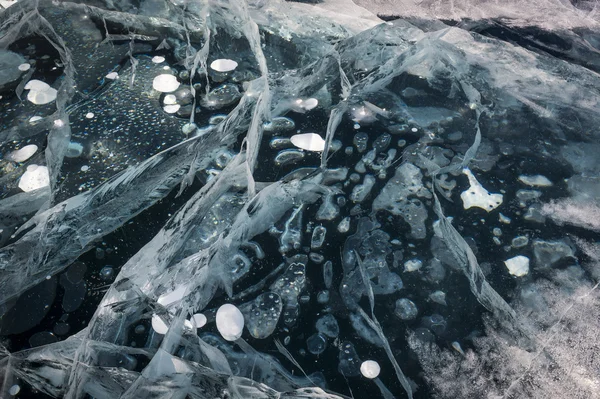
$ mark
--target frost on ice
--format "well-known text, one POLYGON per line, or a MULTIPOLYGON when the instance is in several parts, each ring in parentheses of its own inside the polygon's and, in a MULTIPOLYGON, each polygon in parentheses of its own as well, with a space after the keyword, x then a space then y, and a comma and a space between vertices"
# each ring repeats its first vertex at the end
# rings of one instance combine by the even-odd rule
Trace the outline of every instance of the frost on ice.
POLYGON ((0 17, 0 397, 42 393, 51 397, 136 398, 140 397, 345 398, 362 394, 377 397, 552 397, 592 398, 598 392, 600 369, 592 356, 599 342, 592 321, 598 318, 600 176, 598 16, 591 2, 494 3, 471 0, 444 4, 405 1, 400 9, 391 1, 246 1, 140 1, 135 3, 98 0, 93 2, 11 2, 0 17), (507 272, 516 277, 506 284, 507 272))

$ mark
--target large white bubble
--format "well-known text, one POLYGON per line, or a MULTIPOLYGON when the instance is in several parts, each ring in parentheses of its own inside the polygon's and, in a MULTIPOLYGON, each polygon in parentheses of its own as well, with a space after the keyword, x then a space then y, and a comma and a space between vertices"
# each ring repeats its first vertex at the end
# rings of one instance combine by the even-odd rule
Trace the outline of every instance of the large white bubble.
POLYGON ((235 306, 231 304, 225 304, 219 308, 216 314, 216 324, 219 332, 225 340, 234 341, 241 337, 244 326, 244 318, 240 310, 235 306))
POLYGON ((306 133, 302 134, 298 134, 291 137, 291 142, 297 147, 306 150, 311 151, 315 151, 320 152, 324 150, 325 146, 325 141, 320 135, 313 133, 306 133))
POLYGON ((50 182, 48 168, 45 166, 34 165, 28 165, 26 172, 21 176, 18 185, 18 187, 25 192, 29 192, 40 188, 49 186, 50 182))
POLYGON ((167 93, 175 91, 180 85, 180 83, 174 75, 168 74, 162 74, 155 77, 153 81, 153 88, 158 91, 167 93))
POLYGON ((363 376, 367 378, 372 379, 377 378, 380 373, 380 365, 375 361, 371 360, 367 360, 362 363, 360 367, 360 370, 363 376))

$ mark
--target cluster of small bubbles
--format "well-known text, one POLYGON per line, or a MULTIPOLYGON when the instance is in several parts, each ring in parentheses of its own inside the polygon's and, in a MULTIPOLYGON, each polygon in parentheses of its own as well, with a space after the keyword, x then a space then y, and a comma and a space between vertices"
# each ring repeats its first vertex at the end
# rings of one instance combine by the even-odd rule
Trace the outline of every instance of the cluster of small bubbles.
POLYGON ((271 292, 265 292, 257 297, 255 300, 248 304, 243 305, 239 308, 244 315, 246 320, 246 327, 250 333, 254 338, 261 339, 267 338, 274 332, 282 311, 282 303, 281 298, 277 293, 271 292))
POLYGON ((391 137, 388 133, 384 133, 378 137, 372 144, 373 148, 377 150, 378 151, 385 151, 390 144, 391 142, 391 137))
POLYGON ((353 143, 354 145, 360 153, 364 152, 367 148, 368 140, 368 135, 365 133, 361 132, 354 134, 353 143))
POLYGON ((295 128, 295 124, 293 120, 289 118, 285 117, 275 117, 270 121, 265 123, 263 126, 265 132, 274 133, 279 133, 292 130, 295 128))
POLYGON ((341 345, 338 357, 339 362, 338 367, 339 372, 346 377, 352 377, 360 375, 360 366, 361 362, 357 353, 352 343, 344 340, 341 345))

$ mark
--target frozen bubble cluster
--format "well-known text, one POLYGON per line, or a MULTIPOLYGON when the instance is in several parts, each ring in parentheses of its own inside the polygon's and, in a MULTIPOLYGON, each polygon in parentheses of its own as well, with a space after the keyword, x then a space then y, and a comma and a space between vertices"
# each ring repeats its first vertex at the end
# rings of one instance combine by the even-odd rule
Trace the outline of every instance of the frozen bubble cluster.
POLYGON ((600 19, 593 1, 409 1, 328 0, 248 1, 135 0, 25 1, 0 1, 0 359, 0 397, 33 398, 370 398, 597 398, 600 385, 597 322, 600 317, 600 19))

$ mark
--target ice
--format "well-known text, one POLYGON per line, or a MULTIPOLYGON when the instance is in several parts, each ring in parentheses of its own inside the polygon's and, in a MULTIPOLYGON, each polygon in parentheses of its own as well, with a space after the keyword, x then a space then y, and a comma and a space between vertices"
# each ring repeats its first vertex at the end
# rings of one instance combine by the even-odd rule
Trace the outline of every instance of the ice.
POLYGON ((500 206, 503 200, 503 194, 490 194, 477 180, 473 174, 469 169, 464 169, 463 172, 468 178, 470 187, 461 194, 464 209, 469 209, 473 207, 477 207, 485 210, 489 212, 500 206))
POLYGON ((172 304, 177 302, 183 299, 187 291, 188 287, 183 285, 177 287, 172 291, 168 293, 162 295, 157 299, 157 303, 158 303, 166 307, 168 307, 172 304))
POLYGON ((405 221, 411 225, 411 234, 416 238, 425 238, 425 232, 424 221, 426 217, 426 210, 418 198, 430 198, 431 195, 428 189, 423 186, 422 181, 422 173, 417 167, 409 163, 404 163, 397 168, 394 177, 384 187, 373 203, 373 210, 387 210, 395 215, 400 215, 405 221))
POLYGON ((597 341, 591 321, 596 317, 598 269, 595 254, 599 199, 598 166, 599 21, 591 2, 492 3, 472 0, 449 3, 372 1, 326 0, 319 2, 146 0, 133 4, 100 0, 92 2, 20 2, 0 14, 0 81, 0 333, 0 396, 8 396, 13 386, 55 397, 136 397, 337 398, 370 394, 387 399, 425 392, 440 397, 550 397, 592 398, 599 379, 592 357, 597 341), (506 273, 501 261, 530 255, 536 271, 503 284, 506 273), (385 367, 383 372, 360 377, 362 364, 385 367), (222 305, 237 310, 224 318, 222 305), (366 9, 383 12, 388 23, 366 9), (31 172, 43 172, 43 179, 31 179, 31 172))
POLYGON ((545 269, 555 267, 566 261, 569 261, 575 259, 575 254, 572 245, 566 240, 558 240, 546 241, 537 239, 533 241, 532 246, 535 259, 535 267, 539 269, 545 269))
POLYGON ((360 367, 361 373, 364 377, 371 379, 377 378, 379 376, 381 369, 379 365, 376 361, 372 360, 367 360, 363 362, 362 362, 360 367))
POLYGON ((506 267, 511 275, 518 277, 526 276, 529 272, 529 258, 519 255, 504 261, 506 267))
POLYGON ((553 185, 553 184, 547 177, 540 175, 535 175, 531 176, 527 175, 522 175, 517 179, 523 183, 529 186, 538 187, 548 187, 553 185))
POLYGON ((429 295, 429 299, 434 302, 444 306, 447 306, 446 298, 446 294, 443 292, 438 290, 434 292, 429 295))

